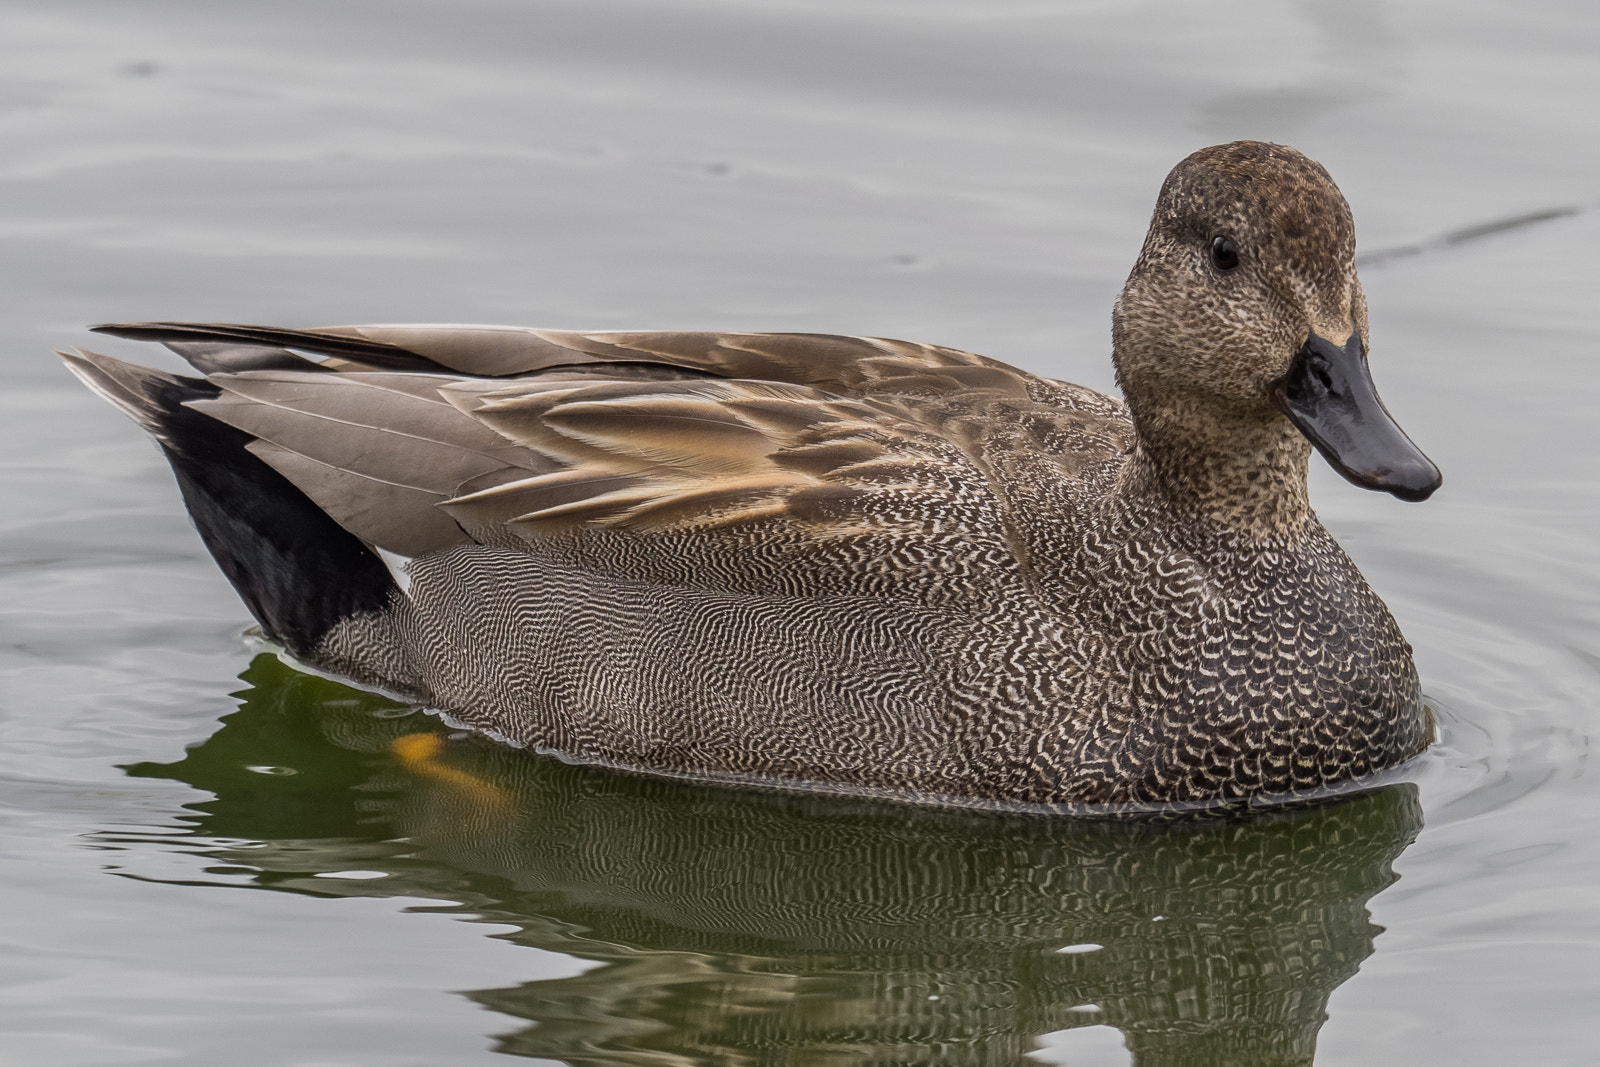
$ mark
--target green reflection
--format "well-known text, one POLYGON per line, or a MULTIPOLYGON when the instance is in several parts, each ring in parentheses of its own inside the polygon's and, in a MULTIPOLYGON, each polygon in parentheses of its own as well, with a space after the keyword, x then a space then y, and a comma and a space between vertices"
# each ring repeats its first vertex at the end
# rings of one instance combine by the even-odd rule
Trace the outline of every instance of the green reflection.
POLYGON ((456 902, 461 912, 517 929, 505 938, 600 963, 581 975, 465 994, 527 1024, 499 1037, 501 1051, 583 1064, 1023 1064, 1043 1033, 1096 1024, 1120 1028, 1137 1065, 1310 1064, 1328 996, 1374 948, 1366 901, 1394 880, 1392 864, 1422 824, 1414 789, 1402 785, 1330 806, 1234 821, 1099 822, 942 811, 832 799, 742 793, 568 766, 474 738, 448 739, 431 759, 400 760, 390 744, 420 731, 447 738, 443 724, 260 655, 246 672, 242 707, 175 764, 138 764, 129 774, 182 780, 215 795, 192 816, 197 834, 263 844, 205 849, 218 863, 249 865, 255 886, 315 894, 421 896, 456 902), (372 880, 314 878, 315 874, 356 869, 389 874, 372 880))

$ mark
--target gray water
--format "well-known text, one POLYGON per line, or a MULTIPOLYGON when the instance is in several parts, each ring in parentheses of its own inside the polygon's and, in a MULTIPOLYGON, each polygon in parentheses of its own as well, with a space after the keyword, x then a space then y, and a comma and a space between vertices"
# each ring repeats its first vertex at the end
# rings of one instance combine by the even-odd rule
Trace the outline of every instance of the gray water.
POLYGON ((1024 0, 743 0, 201 3, 0 1, 0 624, 0 1063, 21 1065, 160 1064, 362 1067, 505 1063, 507 1054, 567 1064, 1131 1063, 1429 1064, 1592 1063, 1600 981, 1600 788, 1589 773, 1600 659, 1600 455, 1590 413, 1600 409, 1600 10, 1594 4, 1024 0), (388 744, 438 721, 287 667, 244 635, 248 617, 189 529, 165 464, 133 427, 67 377, 48 350, 78 344, 137 351, 84 333, 90 322, 159 318, 303 325, 395 321, 499 322, 570 328, 739 328, 888 334, 962 347, 1109 390, 1109 313, 1165 171, 1194 148, 1239 136, 1292 143, 1329 167, 1355 209, 1371 311, 1374 373, 1391 411, 1447 474, 1434 501, 1408 506, 1313 472, 1314 502, 1411 638, 1444 738, 1407 783, 1352 802, 1226 824, 1114 827, 724 792, 533 761, 477 739, 446 738, 437 764, 403 764, 388 744))

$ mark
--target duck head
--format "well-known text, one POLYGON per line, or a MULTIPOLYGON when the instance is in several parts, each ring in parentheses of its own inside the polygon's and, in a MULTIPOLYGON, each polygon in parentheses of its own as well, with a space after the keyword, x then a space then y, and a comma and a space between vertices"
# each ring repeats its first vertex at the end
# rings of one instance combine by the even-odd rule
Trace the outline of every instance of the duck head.
POLYGON ((1189 499, 1223 520, 1278 527, 1308 513, 1304 468, 1313 445, 1347 481, 1410 501, 1425 500, 1443 482, 1439 471, 1396 424, 1379 398, 1367 366, 1368 313, 1354 264, 1355 240, 1350 208, 1322 166, 1286 146, 1243 141, 1199 150, 1176 166, 1164 183, 1142 251, 1114 312, 1115 363, 1140 439, 1140 457, 1170 496, 1189 499))

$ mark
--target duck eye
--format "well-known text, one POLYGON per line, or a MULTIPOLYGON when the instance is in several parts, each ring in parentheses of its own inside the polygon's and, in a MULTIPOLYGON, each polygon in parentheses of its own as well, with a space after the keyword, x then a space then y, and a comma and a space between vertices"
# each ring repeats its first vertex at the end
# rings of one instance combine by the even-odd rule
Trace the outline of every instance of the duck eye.
POLYGON ((1220 271, 1226 272, 1237 268, 1239 264, 1239 257, 1237 245, 1231 237, 1218 235, 1211 242, 1210 252, 1213 265, 1220 271))

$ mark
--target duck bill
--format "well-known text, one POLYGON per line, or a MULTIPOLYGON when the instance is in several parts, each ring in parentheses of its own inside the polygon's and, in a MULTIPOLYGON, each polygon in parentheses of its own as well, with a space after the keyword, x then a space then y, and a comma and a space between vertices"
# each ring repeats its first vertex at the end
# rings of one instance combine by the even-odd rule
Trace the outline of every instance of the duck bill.
POLYGON ((1385 491, 1404 501, 1425 501, 1443 482, 1439 470, 1408 438, 1386 410, 1373 384, 1358 330, 1340 347, 1313 332, 1292 360, 1287 372, 1271 386, 1271 395, 1278 407, 1343 477, 1359 487, 1385 491))

